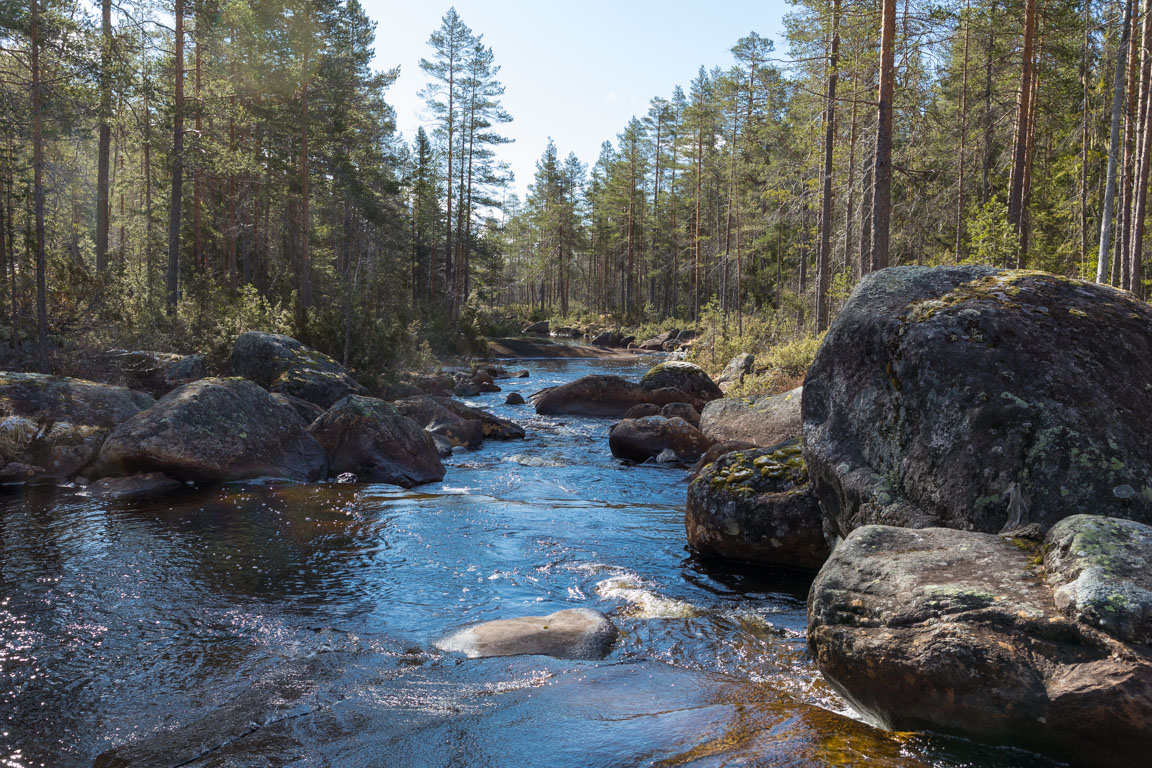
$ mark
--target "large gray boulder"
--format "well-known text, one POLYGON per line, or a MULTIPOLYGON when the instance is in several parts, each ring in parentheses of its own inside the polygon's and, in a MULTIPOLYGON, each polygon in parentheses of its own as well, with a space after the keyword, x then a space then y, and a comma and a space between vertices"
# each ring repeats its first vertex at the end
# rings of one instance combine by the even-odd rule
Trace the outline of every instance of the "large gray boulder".
POLYGON ((207 378, 177 388, 149 408, 130 418, 110 433, 100 452, 100 469, 105 475, 159 472, 178 480, 213 482, 269 477, 311 482, 326 477, 327 463, 323 449, 306 431, 300 419, 255 383, 242 378, 207 378))
POLYGON ((794 439, 773 447, 729 452, 704 467, 689 484, 685 522, 689 545, 702 554, 729 560, 815 570, 823 564, 830 553, 823 532, 818 503, 809 483, 798 441, 794 439))
POLYGON ((666 449, 674 453, 677 461, 694 462, 709 448, 710 442, 701 432, 680 417, 649 416, 636 419, 623 419, 613 426, 609 433, 609 447, 614 456, 639 463, 660 456, 666 449))
POLYGON ((145 391, 156 397, 161 397, 177 387, 207 377, 207 371, 204 357, 198 354, 184 355, 153 351, 132 351, 116 349, 106 353, 105 360, 117 373, 120 379, 133 389, 145 391))
POLYGON ((1068 515, 1085 512, 1152 522, 1152 386, 1152 307, 1115 288, 1040 273, 969 267, 894 267, 864 277, 832 325, 806 377, 802 407, 805 453, 811 478, 835 535, 844 536, 861 524, 882 523, 915 527, 940 526, 996 533, 1035 524, 1044 530, 1068 515))
POLYGON ((803 388, 798 387, 793 390, 779 395, 744 398, 723 398, 709 402, 701 413, 700 428, 709 438, 719 441, 740 440, 764 447, 775 445, 785 440, 799 436, 802 431, 801 408, 803 388))
POLYGON ((60 480, 87 470, 98 456, 109 430, 155 403, 151 395, 125 388, 65 377, 28 373, 2 372, 0 376, 0 467, 11 466, 5 477, 6 481, 60 480))
POLYGON ((331 358, 286 335, 259 332, 247 332, 238 337, 232 349, 231 369, 234 374, 251 380, 272 392, 290 395, 326 408, 347 394, 367 394, 367 390, 352 378, 345 368, 331 358))
POLYGON ((745 376, 751 373, 754 365, 754 356, 749 353, 741 353, 733 357, 717 379, 717 384, 723 392, 727 393, 731 387, 741 384, 745 376))
POLYGON ((420 425, 399 413, 395 407, 379 399, 351 394, 337 402, 313 423, 308 431, 328 453, 332 474, 352 473, 362 482, 389 484, 408 487, 441 480, 445 473, 434 439, 420 425))
POLYGON ((434 397, 435 401, 442 407, 463 419, 480 421, 484 439, 505 440, 523 439, 526 434, 524 428, 513 421, 499 417, 483 409, 472 407, 458 400, 446 397, 434 397))
POLYGON ((440 435, 446 439, 451 446, 476 448, 482 444, 484 438, 483 425, 478 419, 465 419, 444 407, 431 396, 422 396, 393 401, 393 405, 400 414, 410 419, 430 432, 440 435))
POLYGON ((680 361, 669 361, 657 365, 644 374, 640 383, 642 388, 649 392, 660 389, 677 389, 687 395, 685 401, 690 403, 699 410, 703 409, 706 403, 723 397, 723 393, 703 368, 691 363, 680 361))
MULTIPOLYGON (((1152 648, 1127 642, 1063 613, 1036 566, 1038 554, 1027 542, 994 535, 941 528, 911 529, 875 525, 858 528, 839 544, 815 580, 809 596, 808 644, 825 678, 858 709, 887 728, 898 730, 934 730, 1037 750, 1079 766, 1127 766, 1143 764, 1152 746, 1152 648)), ((1049 537, 1049 548, 1063 549, 1064 536, 1049 537)), ((1152 567, 1152 553, 1144 550, 1144 574, 1152 567)))
POLYGON ((598 660, 607 655, 618 636, 618 630, 602 613, 585 608, 561 610, 545 616, 535 616, 491 621, 457 631, 437 643, 438 647, 449 652, 462 653, 470 658, 535 654, 567 659, 598 660))

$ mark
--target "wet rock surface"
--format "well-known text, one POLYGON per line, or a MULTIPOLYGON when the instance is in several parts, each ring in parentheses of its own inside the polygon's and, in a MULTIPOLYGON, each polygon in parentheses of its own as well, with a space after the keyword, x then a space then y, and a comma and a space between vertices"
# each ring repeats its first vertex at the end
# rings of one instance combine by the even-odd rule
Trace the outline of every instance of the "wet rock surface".
POLYGON ((1152 308, 1126 293, 1104 286, 1037 273, 969 267, 896 267, 865 277, 832 325, 806 378, 803 401, 804 444, 810 476, 836 535, 844 536, 862 524, 880 523, 919 527, 939 525, 994 533, 1036 523, 1043 531, 1070 514, 1092 513, 1152 522, 1152 359, 1152 308))
POLYGON ((404 416, 392 405, 374 398, 352 395, 338 401, 309 427, 309 433, 327 452, 332 474, 352 473, 361 482, 391 484, 406 488, 443 479, 445 471, 433 438, 415 422, 404 416))
POLYGON ((618 630, 602 613, 584 608, 562 610, 545 616, 534 616, 495 620, 460 630, 439 641, 436 645, 443 650, 463 654, 471 658, 524 655, 545 655, 558 658, 598 660, 607 655, 618 636, 618 630))
POLYGON ((725 453, 700 470, 689 486, 685 521, 688 543, 700 553, 729 560, 816 570, 827 560, 829 551, 823 532, 819 505, 808 481, 798 441, 794 439, 770 448, 755 448, 725 453))
POLYGON ((710 443, 705 436, 689 423, 678 417, 649 416, 636 419, 624 419, 613 426, 609 434, 609 446, 612 453, 616 457, 639 463, 656 458, 667 450, 673 451, 678 461, 693 462, 708 449, 710 443))
MULTIPOLYGON (((1079 765, 1130 766, 1142 762, 1152 747, 1152 653, 1146 645, 1126 643, 1086 623, 1070 619, 1056 607, 1053 592, 1039 573, 1039 553, 1026 543, 991 534, 934 528, 916 530, 883 526, 863 526, 840 543, 813 583, 809 598, 808 643, 825 678, 856 707, 886 727, 899 730, 937 730, 1036 749, 1079 765)), ((1087 530, 1082 523, 1051 539, 1056 547, 1074 530, 1087 530)))

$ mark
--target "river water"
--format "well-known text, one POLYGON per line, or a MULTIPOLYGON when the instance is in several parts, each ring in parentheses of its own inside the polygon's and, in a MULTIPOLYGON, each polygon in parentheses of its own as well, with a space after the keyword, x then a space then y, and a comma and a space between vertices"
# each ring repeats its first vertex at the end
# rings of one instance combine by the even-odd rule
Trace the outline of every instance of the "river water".
POLYGON ((598 371, 638 377, 652 359, 631 361, 526 361, 532 378, 500 381, 506 392, 470 400, 525 425, 529 438, 456 451, 443 483, 406 491, 382 485, 245 485, 198 490, 148 503, 97 502, 74 490, 7 489, 0 496, 0 767, 91 765, 100 754, 107 765, 284 766, 590 766, 689 765, 1052 766, 1023 752, 946 737, 886 733, 860 722, 821 680, 804 646, 806 575, 758 568, 736 568, 698 560, 684 547, 684 469, 622 465, 609 455, 606 420, 535 416, 528 406, 502 406, 507 391, 529 392, 598 371), (470 622, 546 613, 579 605, 608 613, 622 636, 605 661, 585 662, 528 657, 469 660, 435 650, 435 640, 470 622))

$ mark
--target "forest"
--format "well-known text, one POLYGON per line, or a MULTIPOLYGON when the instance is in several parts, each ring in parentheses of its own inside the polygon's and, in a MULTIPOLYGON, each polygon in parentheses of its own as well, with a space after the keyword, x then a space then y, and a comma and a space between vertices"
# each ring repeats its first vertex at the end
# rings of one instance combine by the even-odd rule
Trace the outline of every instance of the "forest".
POLYGON ((548 142, 523 200, 499 154, 507 122, 497 53, 451 8, 431 35, 420 72, 433 129, 402 137, 387 96, 399 70, 373 68, 374 26, 357 0, 97 0, 33 0, 3 3, 0 19, 0 345, 7 367, 83 375, 88 352, 117 347, 219 352, 242 330, 285 331, 359 370, 377 372, 471 350, 483 336, 515 334, 525 322, 546 318, 587 328, 703 327, 735 346, 757 346, 820 334, 863 274, 889 265, 971 263, 1038 269, 1115 285, 1143 295, 1142 256, 1152 133, 1148 128, 1152 70, 1152 18, 1146 3, 1083 0, 795 1, 779 45, 755 32, 732 42, 730 69, 701 67, 691 83, 670 85, 587 162, 548 142))

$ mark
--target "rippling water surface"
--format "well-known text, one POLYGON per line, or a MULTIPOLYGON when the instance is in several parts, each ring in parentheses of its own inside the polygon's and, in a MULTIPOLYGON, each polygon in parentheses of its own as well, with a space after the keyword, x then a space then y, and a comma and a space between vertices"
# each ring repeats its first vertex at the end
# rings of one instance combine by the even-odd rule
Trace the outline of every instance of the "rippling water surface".
POLYGON ((724 567, 691 557, 683 541, 684 470, 619 464, 608 453, 606 420, 535 416, 529 407, 502 406, 507 391, 529 392, 596 371, 639 376, 648 361, 536 361, 526 363, 532 378, 500 381, 506 392, 471 400, 525 425, 529 439, 456 451, 444 482, 407 492, 383 485, 236 485, 135 504, 95 501, 72 491, 6 490, 0 496, 0 767, 87 765, 109 749, 127 765, 530 766, 735 765, 1001 766, 1050 765, 1030 755, 949 738, 888 734, 860 723, 821 681, 804 646, 804 597, 811 578, 789 572, 724 567), (623 637, 603 662, 576 662, 537 657, 467 660, 435 650, 433 642, 463 623, 549 612, 578 605, 609 613, 623 637))

